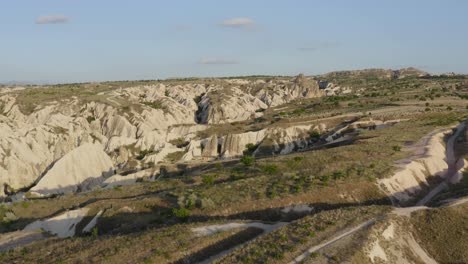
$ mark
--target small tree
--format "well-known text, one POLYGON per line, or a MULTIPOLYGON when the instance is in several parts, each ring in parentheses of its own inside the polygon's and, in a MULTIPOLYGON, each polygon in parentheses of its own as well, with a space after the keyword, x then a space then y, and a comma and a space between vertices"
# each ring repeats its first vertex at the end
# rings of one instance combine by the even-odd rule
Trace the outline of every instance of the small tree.
POLYGON ((252 155, 250 154, 254 153, 258 146, 257 145, 252 143, 247 143, 249 144, 246 144, 245 148, 246 148, 244 152, 242 153, 245 154, 252 155))
POLYGON ((255 161, 255 160, 252 156, 248 155, 243 155, 240 160, 244 165, 248 167, 253 165, 255 161))

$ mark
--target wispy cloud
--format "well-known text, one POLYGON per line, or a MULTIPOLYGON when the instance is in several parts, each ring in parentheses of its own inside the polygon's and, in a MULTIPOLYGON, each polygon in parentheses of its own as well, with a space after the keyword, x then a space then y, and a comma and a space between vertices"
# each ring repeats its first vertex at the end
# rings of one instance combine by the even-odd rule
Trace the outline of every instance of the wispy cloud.
POLYGON ((238 61, 228 59, 218 58, 204 58, 199 61, 199 64, 212 65, 227 65, 238 64, 238 61))
POLYGON ((299 51, 314 51, 326 49, 335 47, 339 46, 339 43, 338 42, 328 41, 311 41, 313 42, 308 42, 303 46, 298 48, 299 51))
POLYGON ((63 15, 48 15, 46 16, 40 16, 35 20, 36 24, 60 24, 67 23, 69 20, 69 18, 63 15))
POLYGON ((250 29, 254 28, 256 23, 254 19, 243 17, 239 17, 237 18, 233 18, 222 21, 220 25, 223 27, 233 28, 250 29))

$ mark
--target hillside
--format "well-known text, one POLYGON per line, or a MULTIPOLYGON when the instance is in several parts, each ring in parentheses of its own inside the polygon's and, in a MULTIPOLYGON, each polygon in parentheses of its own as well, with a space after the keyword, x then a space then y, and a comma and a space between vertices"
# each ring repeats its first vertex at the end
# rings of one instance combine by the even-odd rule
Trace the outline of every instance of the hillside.
POLYGON ((468 262, 466 233, 468 145, 468 88, 465 75, 435 76, 413 68, 397 70, 376 69, 338 72, 317 76, 180 79, 157 81, 136 81, 0 87, 0 252, 0 260, 5 263, 339 263, 441 263, 468 262))

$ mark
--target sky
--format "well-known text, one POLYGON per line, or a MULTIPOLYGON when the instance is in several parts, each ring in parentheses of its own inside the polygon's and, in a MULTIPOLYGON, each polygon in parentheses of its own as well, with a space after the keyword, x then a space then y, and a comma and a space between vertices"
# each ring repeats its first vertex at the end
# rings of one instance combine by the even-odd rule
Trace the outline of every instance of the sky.
POLYGON ((413 66, 434 73, 456 72, 468 74, 468 0, 395 0, 391 1, 361 0, 234 0, 164 0, 0 0, 0 82, 74 82, 120 80, 159 79, 179 77, 207 77, 253 75, 275 75, 318 74, 331 71, 370 68, 400 68, 413 66))

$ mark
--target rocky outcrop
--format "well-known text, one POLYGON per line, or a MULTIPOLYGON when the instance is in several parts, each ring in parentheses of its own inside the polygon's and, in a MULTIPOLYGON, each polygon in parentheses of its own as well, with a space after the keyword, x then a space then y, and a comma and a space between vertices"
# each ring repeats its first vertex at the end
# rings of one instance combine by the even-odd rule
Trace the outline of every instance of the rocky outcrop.
POLYGON ((394 219, 392 222, 388 217, 384 223, 377 226, 372 227, 369 235, 363 248, 365 254, 371 263, 422 263, 433 264, 437 263, 428 253, 417 241, 413 235, 410 228, 411 224, 407 223, 406 220, 394 219))
POLYGON ((102 181, 106 178, 114 174, 114 170, 112 161, 109 157, 103 150, 102 145, 87 143, 79 147, 68 153, 62 158, 56 162, 53 166, 39 181, 30 191, 37 194, 46 195, 74 192, 78 190, 88 190, 102 181))
POLYGON ((400 162, 400 169, 390 178, 381 179, 378 181, 379 185, 392 199, 398 203, 405 202, 409 200, 422 190, 422 186, 429 186, 428 177, 435 176, 444 177, 448 169, 448 165, 445 159, 446 157, 446 150, 443 141, 445 135, 448 131, 437 133, 429 137, 427 143, 415 151, 421 152, 416 155, 418 156, 400 162))
POLYGON ((230 134, 224 137, 223 136, 221 151, 220 155, 224 158, 229 158, 241 156, 246 149, 246 145, 249 144, 257 145, 265 138, 267 131, 265 130, 259 130, 261 131, 243 133, 241 134, 230 134))
POLYGON ((218 147, 219 143, 218 142, 218 138, 216 134, 206 140, 205 144, 203 146, 202 156, 208 158, 217 157, 219 152, 218 147))
POLYGON ((201 140, 193 140, 187 147, 187 153, 183 156, 182 160, 187 161, 201 159, 205 159, 222 158, 226 159, 239 157, 248 151, 252 155, 265 155, 280 154, 278 155, 286 154, 306 148, 318 139, 310 137, 313 130, 321 133, 326 130, 326 125, 321 125, 299 125, 288 127, 276 127, 243 133, 235 134, 229 134, 225 136, 219 137, 215 135, 209 138, 201 140))
POLYGON ((61 238, 71 237, 75 235, 75 231, 76 227, 83 219, 87 214, 89 210, 88 208, 79 208, 81 209, 72 210, 51 218, 43 220, 39 220, 32 223, 28 225, 24 228, 24 231, 28 231, 41 230, 48 232, 61 238))
POLYGON ((228 123, 250 119, 254 115, 261 110, 269 107, 259 99, 243 91, 237 87, 232 87, 230 88, 225 88, 211 89, 207 94, 203 96, 199 104, 200 111, 198 118, 200 123, 205 124, 217 124, 228 123))
POLYGON ((129 185, 135 183, 139 180, 142 179, 147 178, 150 180, 154 180, 154 176, 158 174, 159 174, 159 168, 158 167, 139 171, 138 172, 127 175, 114 175, 108 178, 103 182, 103 186, 106 188, 111 188, 116 186, 129 185))
POLYGON ((320 97, 324 95, 320 89, 317 81, 308 79, 302 75, 299 76, 288 82, 279 82, 281 83, 274 82, 262 83, 255 86, 249 88, 250 92, 254 94, 258 98, 270 107, 277 106, 291 101, 296 99, 305 98, 309 98, 320 97))

